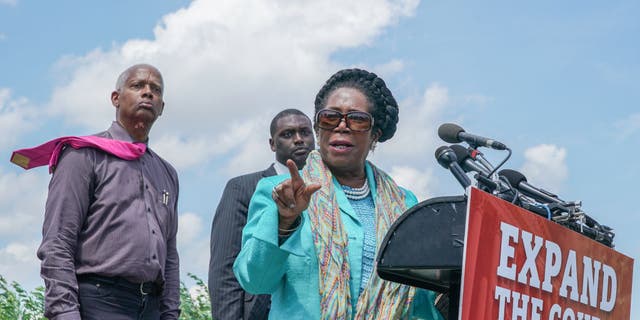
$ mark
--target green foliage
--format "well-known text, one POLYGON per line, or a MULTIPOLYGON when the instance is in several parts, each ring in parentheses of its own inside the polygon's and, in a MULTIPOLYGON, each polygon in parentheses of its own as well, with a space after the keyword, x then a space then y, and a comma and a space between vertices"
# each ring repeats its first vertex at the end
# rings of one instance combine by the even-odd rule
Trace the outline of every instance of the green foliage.
POLYGON ((45 319, 43 315, 44 305, 44 287, 39 287, 30 292, 26 291, 19 283, 13 282, 9 285, 5 278, 0 275, 0 320, 36 320, 45 319))
POLYGON ((188 276, 196 282, 195 286, 191 288, 193 295, 188 291, 190 290, 181 282, 180 294, 181 302, 181 308, 182 310, 180 318, 182 320, 211 320, 211 312, 210 303, 207 286, 203 280, 188 272, 188 276))
MULTIPOLYGON (((44 309, 44 288, 41 286, 30 292, 26 291, 19 283, 13 281, 10 285, 2 275, 0 275, 0 320, 45 320, 43 315, 44 309)), ((190 294, 189 289, 181 282, 180 294, 182 312, 179 320, 211 320, 210 304, 207 287, 203 280, 190 273, 187 275, 197 283, 191 290, 194 294, 190 294)))

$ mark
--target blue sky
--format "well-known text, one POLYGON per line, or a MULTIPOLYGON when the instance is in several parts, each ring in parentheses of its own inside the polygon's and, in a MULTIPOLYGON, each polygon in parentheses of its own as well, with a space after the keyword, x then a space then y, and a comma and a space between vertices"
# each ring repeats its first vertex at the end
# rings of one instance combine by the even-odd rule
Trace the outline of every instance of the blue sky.
MULTIPOLYGON (((539 1, 515 4, 504 1, 460 2, 402 0, 392 1, 192 1, 180 0, 89 3, 75 0, 57 1, 0 0, 0 153, 8 160, 12 150, 35 145, 57 136, 90 134, 107 128, 115 113, 108 99, 119 71, 134 63, 149 62, 158 66, 165 76, 167 109, 152 131, 150 146, 176 165, 181 177, 180 246, 183 274, 189 271, 206 279, 210 222, 225 182, 232 176, 262 169, 274 159, 268 144, 268 120, 283 107, 296 107, 311 114, 314 95, 329 75, 342 67, 361 66, 381 74, 401 104, 398 135, 379 146, 371 158, 423 199, 463 192, 454 179, 434 161, 433 151, 443 143, 435 133, 441 122, 456 122, 471 132, 498 139, 510 146, 514 154, 505 166, 524 172, 530 183, 558 193, 564 200, 582 200, 584 210, 600 222, 616 229, 616 249, 633 258, 640 256, 640 239, 636 234, 640 219, 636 205, 639 170, 634 160, 639 154, 636 142, 640 136, 640 4, 636 1, 539 1)), ((6 161, 0 167, 0 274, 34 287, 40 284, 36 254, 49 175, 44 167, 26 172, 6 161)), ((635 280, 632 318, 640 318, 640 284, 635 280)), ((496 164, 505 154, 487 149, 488 158, 496 164)))

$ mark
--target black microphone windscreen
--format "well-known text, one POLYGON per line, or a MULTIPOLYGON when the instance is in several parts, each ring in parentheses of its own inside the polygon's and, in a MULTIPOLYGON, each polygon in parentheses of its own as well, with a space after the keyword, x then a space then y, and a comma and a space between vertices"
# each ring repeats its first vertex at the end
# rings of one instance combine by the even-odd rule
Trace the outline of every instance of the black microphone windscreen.
POLYGON ((438 159, 441 157, 442 153, 446 151, 449 147, 445 146, 440 146, 440 147, 436 149, 435 154, 435 158, 438 159))
POLYGON ((500 177, 501 176, 502 176, 507 179, 510 185, 514 187, 517 187, 522 181, 527 182, 527 180, 525 176, 521 173, 515 170, 508 169, 504 169, 499 172, 500 177))
POLYGON ((460 145, 454 144, 449 146, 453 151, 456 155, 458 162, 461 163, 465 161, 466 159, 471 157, 471 155, 468 149, 460 145))
POLYGON ((443 123, 438 129, 438 134, 441 139, 446 142, 451 143, 459 143, 463 141, 458 138, 459 132, 466 132, 463 128, 455 124, 451 123, 443 123))
POLYGON ((437 161, 441 166, 445 168, 450 168, 451 164, 456 163, 457 165, 457 159, 455 154, 451 149, 450 147, 446 146, 442 146, 438 148, 437 148, 435 152, 435 157, 437 161))

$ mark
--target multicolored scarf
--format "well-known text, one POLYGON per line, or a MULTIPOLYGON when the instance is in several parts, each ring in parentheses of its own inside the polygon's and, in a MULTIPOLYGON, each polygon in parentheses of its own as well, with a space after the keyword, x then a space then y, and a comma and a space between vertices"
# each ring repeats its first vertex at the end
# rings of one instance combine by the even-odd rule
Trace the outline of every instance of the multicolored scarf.
MULTIPOLYGON (((303 179, 308 183, 319 183, 323 187, 312 196, 307 211, 310 218, 314 242, 319 265, 319 287, 321 299, 321 319, 401 319, 408 318, 411 304, 416 288, 383 280, 377 275, 375 269, 365 289, 358 299, 355 317, 352 313, 350 286, 350 269, 348 253, 348 237, 343 225, 330 170, 325 165, 317 151, 312 151, 303 170, 303 179)), ((370 164, 373 170, 376 185, 375 206, 377 243, 381 244, 389 227, 406 209, 404 194, 391 178, 385 172, 370 164)))

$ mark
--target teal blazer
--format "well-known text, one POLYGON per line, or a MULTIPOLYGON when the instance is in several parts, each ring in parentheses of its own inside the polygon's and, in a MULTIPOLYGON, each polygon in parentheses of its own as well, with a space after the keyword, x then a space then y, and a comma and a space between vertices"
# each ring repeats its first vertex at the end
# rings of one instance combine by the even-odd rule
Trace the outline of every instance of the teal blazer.
MULTIPOLYGON (((301 226, 280 246, 278 240, 278 209, 271 197, 272 188, 289 177, 289 173, 260 179, 250 203, 247 221, 242 233, 242 248, 234 263, 234 272, 241 286, 248 292, 255 294, 272 294, 269 319, 320 319, 319 270, 308 214, 305 210, 302 214, 301 226)), ((344 227, 349 237, 348 250, 351 273, 350 283, 351 297, 351 304, 354 308, 354 315, 361 280, 362 254, 364 239, 363 229, 356 213, 351 206, 335 177, 333 181, 344 227)), ((419 289, 416 294, 412 308, 412 319, 442 319, 434 304, 435 292, 419 289)), ((376 191, 372 169, 367 162, 366 172, 372 194, 375 198, 376 191)), ((406 193, 405 202, 409 208, 417 203, 414 193, 401 188, 406 193)))

